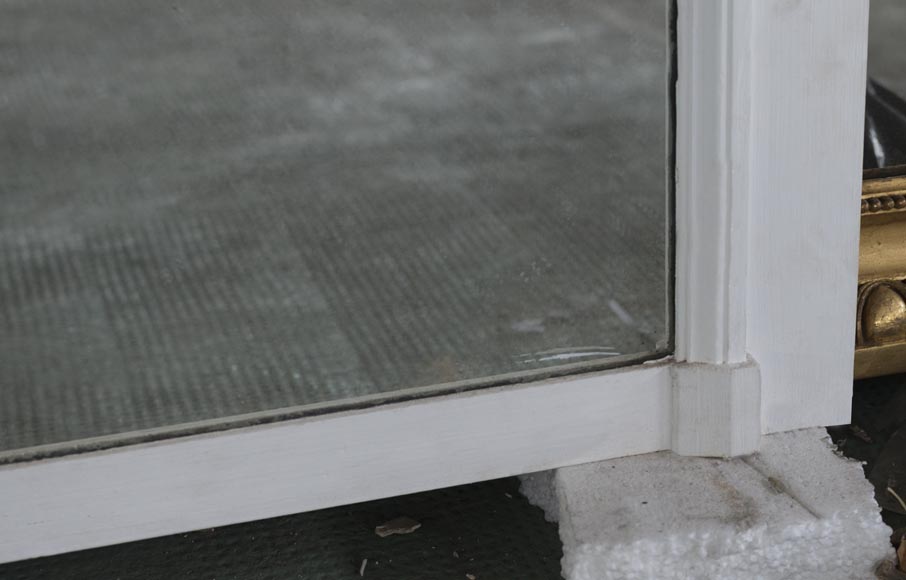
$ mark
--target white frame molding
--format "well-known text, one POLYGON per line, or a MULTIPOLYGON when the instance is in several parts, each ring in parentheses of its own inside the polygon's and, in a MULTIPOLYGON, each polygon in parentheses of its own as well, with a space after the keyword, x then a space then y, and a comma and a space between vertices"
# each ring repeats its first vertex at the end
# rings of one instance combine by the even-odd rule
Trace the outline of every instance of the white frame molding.
POLYGON ((748 259, 749 141, 751 137, 752 3, 727 0, 680 0, 678 7, 676 157, 677 168, 676 191, 676 356, 678 360, 714 364, 739 363, 746 361, 746 270, 748 259))
POLYGON ((765 434, 811 426, 841 424, 850 422, 854 355, 862 156, 867 58, 869 0, 806 0, 796 3, 783 0, 753 1, 752 115, 749 164, 748 244, 746 338, 747 351, 760 364, 762 379, 762 424, 765 434))
POLYGON ((672 450, 685 455, 733 456, 756 451, 761 435, 760 418, 752 411, 760 408, 761 387, 758 364, 747 358, 746 340, 749 189, 751 122, 751 79, 753 72, 753 3, 728 0, 679 0, 677 22, 676 221, 676 360, 674 376, 672 450))
POLYGON ((456 394, 62 457, 0 466, 0 563, 286 514, 603 459, 667 449, 689 454, 732 455, 755 451, 761 433, 849 422, 859 227, 859 199, 866 63, 868 0, 758 0, 679 0, 676 162, 676 358, 620 370, 456 394))

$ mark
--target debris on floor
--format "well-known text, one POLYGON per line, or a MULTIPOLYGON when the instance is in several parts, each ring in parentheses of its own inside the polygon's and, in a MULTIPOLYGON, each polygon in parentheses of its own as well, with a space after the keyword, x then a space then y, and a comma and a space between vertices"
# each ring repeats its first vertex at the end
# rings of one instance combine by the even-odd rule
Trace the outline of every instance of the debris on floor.
POLYGON ((375 532, 378 536, 383 537, 398 534, 409 534, 421 527, 421 523, 411 518, 403 516, 396 518, 376 527, 375 532))
POLYGON ((559 580, 562 549, 557 526, 544 520, 544 514, 518 493, 519 480, 507 478, 373 501, 143 541, 0 565, 0 580, 82 580, 86 579, 153 580, 176 577, 181 580, 242 579, 296 580, 300 578, 323 580, 467 580, 470 573, 478 580, 559 580), (375 523, 388 522, 403 514, 423 525, 417 532, 382 539, 374 533, 375 523))
MULTIPOLYGON (((906 530, 906 466, 906 374, 857 381, 854 386, 852 424, 828 429, 839 450, 845 455, 863 462, 865 474, 874 487, 876 500, 882 509, 882 518, 894 531, 891 537, 891 545, 899 546, 906 530)), ((901 559, 901 569, 906 568, 901 559)))
POLYGON ((906 580, 906 573, 899 570, 893 562, 886 561, 879 564, 875 571, 875 576, 880 580, 906 580))
POLYGON ((881 563, 876 570, 876 576, 881 580, 906 580, 906 535, 899 536, 898 545, 896 545, 896 562, 889 561, 881 563))
POLYGON ((901 572, 906 572, 906 535, 900 538, 900 544, 897 548, 897 566, 901 572))

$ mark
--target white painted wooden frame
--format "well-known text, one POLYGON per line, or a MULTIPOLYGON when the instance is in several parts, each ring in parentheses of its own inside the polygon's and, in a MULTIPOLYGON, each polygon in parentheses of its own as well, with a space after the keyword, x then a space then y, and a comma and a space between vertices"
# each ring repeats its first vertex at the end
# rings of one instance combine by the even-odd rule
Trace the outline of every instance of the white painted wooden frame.
POLYGON ((755 451, 761 433, 848 422, 851 392, 868 0, 679 0, 676 111, 676 357, 653 364, 538 383, 496 388, 155 442, 0 467, 0 562, 16 560, 228 524, 567 465, 671 448, 685 454, 730 455, 755 451))

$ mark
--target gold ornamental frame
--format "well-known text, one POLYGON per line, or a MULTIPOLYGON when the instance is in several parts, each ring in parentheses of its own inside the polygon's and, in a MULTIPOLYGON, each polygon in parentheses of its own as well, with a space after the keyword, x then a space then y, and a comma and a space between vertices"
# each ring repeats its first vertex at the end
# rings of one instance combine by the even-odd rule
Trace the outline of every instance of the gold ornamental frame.
POLYGON ((859 249, 859 269, 855 363, 855 379, 906 372, 906 164, 889 168, 866 170, 863 175, 861 210, 861 233, 859 249))

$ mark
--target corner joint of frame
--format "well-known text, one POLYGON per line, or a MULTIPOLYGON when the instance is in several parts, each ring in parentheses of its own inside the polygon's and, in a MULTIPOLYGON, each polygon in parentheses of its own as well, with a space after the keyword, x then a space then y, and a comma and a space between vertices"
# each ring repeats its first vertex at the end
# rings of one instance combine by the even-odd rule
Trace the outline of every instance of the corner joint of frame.
POLYGON ((749 356, 745 362, 732 364, 680 363, 671 368, 672 388, 672 430, 671 435, 673 451, 681 455, 717 457, 730 457, 748 454, 757 451, 761 436, 761 381, 759 365, 749 356))

